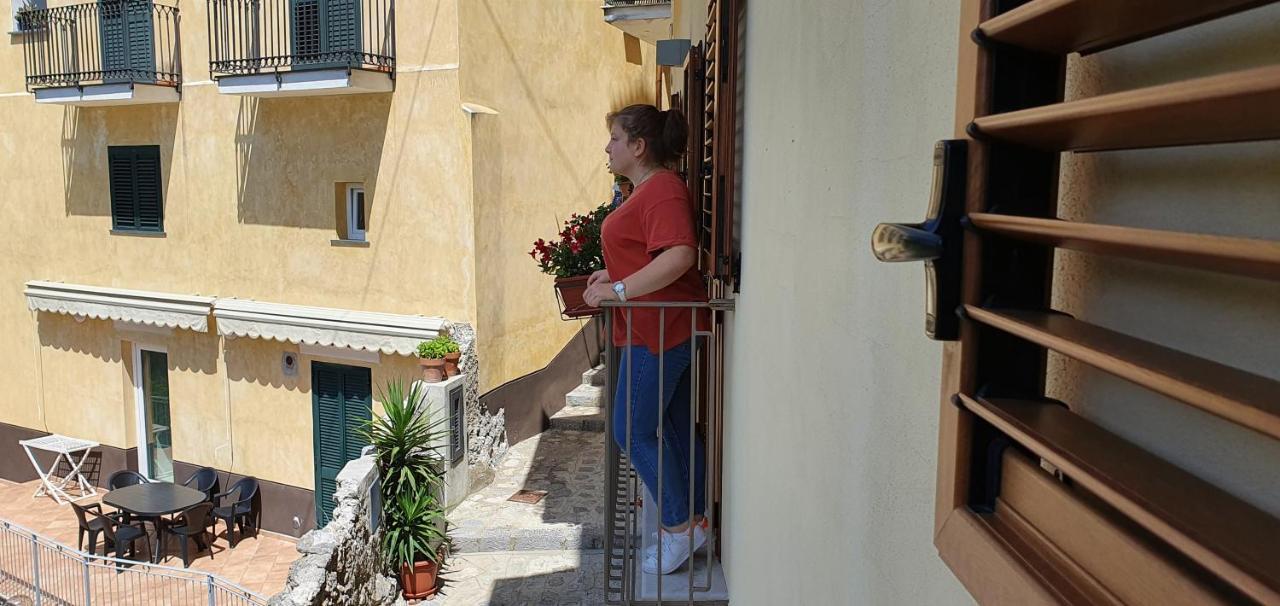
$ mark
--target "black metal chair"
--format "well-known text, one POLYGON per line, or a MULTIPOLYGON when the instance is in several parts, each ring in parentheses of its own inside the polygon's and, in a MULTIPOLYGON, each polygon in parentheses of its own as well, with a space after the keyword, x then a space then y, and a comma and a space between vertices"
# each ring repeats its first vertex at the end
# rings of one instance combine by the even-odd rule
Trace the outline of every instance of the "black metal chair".
POLYGON ((215 506, 212 512, 215 519, 213 523, 215 539, 217 520, 223 520, 227 526, 228 541, 231 547, 235 546, 237 542, 234 532, 235 525, 239 524, 241 539, 244 535, 246 526, 253 527, 256 536, 260 521, 260 511, 258 495, 259 487, 258 481, 252 477, 246 477, 234 483, 228 491, 214 495, 214 501, 215 506), (236 494, 236 500, 227 505, 222 505, 222 498, 236 494))
MULTIPOLYGON (((110 525, 102 519, 119 520, 113 514, 103 514, 100 502, 84 506, 72 501, 71 505, 77 517, 79 526, 78 539, 78 549, 84 552, 84 543, 87 534, 89 539, 90 549, 88 553, 96 554, 98 537, 100 533, 106 533, 107 537, 111 537, 110 525)), ((107 541, 104 540, 104 556, 107 551, 107 541)))
POLYGON ((219 478, 216 470, 210 467, 202 467, 191 474, 191 475, 182 485, 199 491, 205 493, 207 501, 213 502, 215 494, 219 493, 219 478))
MULTIPOLYGON (((189 540, 194 540, 198 548, 197 553, 206 549, 203 537, 211 524, 211 513, 213 509, 213 503, 206 501, 185 509, 170 523, 165 525, 164 532, 181 538, 181 551, 184 567, 189 567, 190 561, 188 545, 189 540)), ((213 556, 212 539, 208 547, 211 559, 213 556)))
MULTIPOLYGON (((126 549, 130 556, 137 556, 133 543, 142 538, 147 547, 148 560, 152 558, 151 547, 147 532, 140 523, 136 525, 126 523, 104 514, 98 509, 91 507, 81 507, 72 503, 78 515, 84 514, 88 517, 85 524, 91 528, 98 528, 105 533, 104 555, 109 555, 109 546, 114 546, 115 558, 125 558, 126 549)), ((91 542, 96 542, 96 534, 91 534, 91 542)))

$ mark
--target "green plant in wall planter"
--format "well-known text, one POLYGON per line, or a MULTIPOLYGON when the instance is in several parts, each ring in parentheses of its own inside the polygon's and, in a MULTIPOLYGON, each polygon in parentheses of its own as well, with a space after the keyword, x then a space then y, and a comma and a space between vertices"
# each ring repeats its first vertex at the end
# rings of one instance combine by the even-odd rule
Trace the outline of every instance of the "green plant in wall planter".
POLYGON ((385 414, 374 416, 360 432, 373 447, 380 476, 385 515, 381 548, 384 559, 400 576, 403 591, 407 600, 431 596, 444 581, 438 575, 450 545, 446 521, 439 497, 444 485, 445 461, 441 451, 447 431, 444 419, 433 419, 428 411, 417 409, 423 395, 418 384, 412 384, 406 392, 403 380, 393 379, 379 393, 385 414))
POLYGON ((430 383, 441 382, 445 377, 445 358, 449 353, 449 347, 438 338, 419 343, 417 350, 420 365, 423 371, 423 381, 430 383))

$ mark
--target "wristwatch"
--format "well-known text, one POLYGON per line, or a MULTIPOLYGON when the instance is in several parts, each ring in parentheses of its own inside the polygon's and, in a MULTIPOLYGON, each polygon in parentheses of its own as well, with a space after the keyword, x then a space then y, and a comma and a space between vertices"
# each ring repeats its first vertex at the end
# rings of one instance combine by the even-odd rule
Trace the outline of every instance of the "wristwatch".
POLYGON ((614 282, 612 286, 613 290, 618 297, 619 301, 624 302, 627 300, 625 286, 622 281, 614 282))

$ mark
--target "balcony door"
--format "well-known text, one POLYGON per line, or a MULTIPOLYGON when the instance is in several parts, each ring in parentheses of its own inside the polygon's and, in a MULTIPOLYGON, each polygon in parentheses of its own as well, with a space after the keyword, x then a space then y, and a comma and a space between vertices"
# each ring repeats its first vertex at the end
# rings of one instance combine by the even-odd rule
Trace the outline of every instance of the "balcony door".
POLYGON ((291 48, 295 65, 314 68, 353 66, 361 63, 358 56, 361 46, 361 13, 360 0, 291 0, 291 23, 292 27, 291 48))
POLYGON ((97 7, 98 11, 102 78, 104 82, 139 81, 154 80, 156 69, 154 47, 153 4, 151 0, 99 0, 97 7))
POLYGON ((167 353, 161 348, 148 346, 136 346, 134 358, 134 385, 137 410, 138 460, 139 473, 151 479, 170 482, 174 481, 171 418, 169 394, 167 353))

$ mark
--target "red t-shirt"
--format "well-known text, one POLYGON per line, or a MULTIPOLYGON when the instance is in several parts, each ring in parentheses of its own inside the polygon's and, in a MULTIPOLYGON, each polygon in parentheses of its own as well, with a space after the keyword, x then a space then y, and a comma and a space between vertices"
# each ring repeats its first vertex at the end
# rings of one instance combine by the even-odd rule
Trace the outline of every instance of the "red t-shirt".
MULTIPOLYGON (((612 281, 623 280, 645 266, 667 248, 679 245, 697 246, 690 195, 685 184, 675 173, 664 171, 652 176, 635 189, 630 198, 608 216, 602 227, 603 256, 612 281)), ((665 312, 665 329, 660 336, 659 326, 663 313, 658 309, 633 308, 631 321, 633 345, 644 345, 657 354, 660 337, 664 351, 687 341, 691 338, 691 308, 668 308, 665 312)), ((692 267, 672 283, 650 294, 638 297, 629 297, 627 301, 707 301, 704 283, 696 268, 692 267)), ((627 343, 627 318, 625 309, 614 309, 613 343, 624 347, 627 343)), ((707 330, 707 311, 698 313, 698 330, 707 330)))

